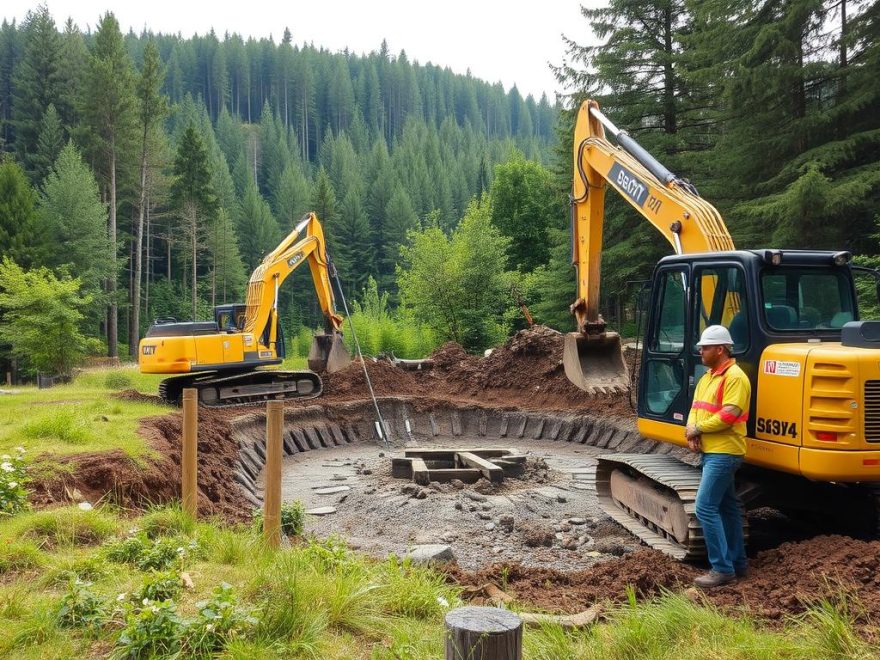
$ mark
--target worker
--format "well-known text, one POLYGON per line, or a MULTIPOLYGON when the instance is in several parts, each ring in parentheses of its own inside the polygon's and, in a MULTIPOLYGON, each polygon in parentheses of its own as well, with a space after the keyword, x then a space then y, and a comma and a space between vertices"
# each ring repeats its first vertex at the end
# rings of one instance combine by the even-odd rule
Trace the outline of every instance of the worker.
POLYGON ((727 584, 747 575, 742 516, 735 488, 735 473, 742 463, 746 450, 745 436, 751 392, 750 380, 731 356, 733 341, 727 327, 713 324, 704 330, 697 345, 703 363, 708 369, 697 384, 686 428, 686 439, 690 450, 702 454, 702 475, 696 499, 696 515, 702 527, 711 570, 693 581, 701 588, 712 588, 727 584))

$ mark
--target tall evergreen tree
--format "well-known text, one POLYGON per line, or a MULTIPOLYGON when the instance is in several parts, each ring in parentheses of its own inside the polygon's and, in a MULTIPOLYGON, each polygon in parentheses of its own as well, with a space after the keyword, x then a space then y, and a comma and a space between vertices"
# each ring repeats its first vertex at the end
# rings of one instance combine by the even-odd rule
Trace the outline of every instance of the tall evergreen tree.
MULTIPOLYGON (((113 275, 106 227, 108 214, 107 205, 102 202, 95 177, 71 141, 61 151, 43 185, 37 212, 39 235, 41 239, 40 261, 43 265, 55 268, 66 266, 81 280, 83 292, 95 299, 100 299, 103 283, 113 275)), ((93 313, 91 317, 96 321, 104 316, 93 313)))
POLYGON ((9 257, 23 267, 27 267, 32 263, 34 255, 35 231, 35 195, 21 167, 10 156, 0 159, 0 253, 9 257))
POLYGON ((152 133, 156 130, 167 111, 167 101, 161 90, 164 79, 164 74, 158 49, 155 43, 150 40, 145 47, 143 65, 136 83, 138 126, 140 137, 139 172, 139 200, 137 206, 137 219, 134 230, 134 250, 133 281, 131 293, 131 321, 129 325, 129 352, 132 357, 136 357, 140 338, 141 287, 143 267, 143 238, 148 189, 148 177, 154 141, 152 133))
POLYGON ((29 12, 23 25, 25 40, 24 54, 15 71, 14 77, 12 119, 16 137, 15 144, 17 157, 33 182, 38 183, 40 179, 35 166, 35 155, 38 151, 38 141, 43 117, 51 103, 58 112, 63 106, 64 78, 60 35, 46 5, 41 5, 33 12, 29 12))
POLYGON ((30 156, 35 180, 39 182, 43 181, 53 166, 64 145, 64 132, 60 117, 55 108, 54 104, 50 104, 43 116, 40 127, 35 153, 30 156))
POLYGON ((276 247, 279 239, 279 230, 277 222, 272 215, 269 205, 262 197, 253 183, 247 190, 242 198, 238 212, 237 224, 240 250, 245 266, 249 271, 253 271, 260 263, 267 253, 276 247))
POLYGON ((89 146, 96 159, 98 172, 109 197, 109 235, 114 275, 108 279, 107 287, 109 300, 107 331, 108 354, 112 357, 118 356, 118 340, 117 259, 118 172, 123 158, 128 154, 134 133, 136 107, 132 63, 125 49, 118 22, 113 14, 108 12, 100 20, 89 59, 86 78, 83 88, 81 115, 89 133, 89 146))
POLYGON ((191 286, 191 296, 193 319, 197 319, 198 305, 198 257, 200 244, 207 226, 215 220, 217 209, 217 201, 212 185, 205 146, 196 128, 190 125, 184 132, 178 147, 174 165, 174 180, 171 187, 173 205, 184 227, 190 248, 191 286))

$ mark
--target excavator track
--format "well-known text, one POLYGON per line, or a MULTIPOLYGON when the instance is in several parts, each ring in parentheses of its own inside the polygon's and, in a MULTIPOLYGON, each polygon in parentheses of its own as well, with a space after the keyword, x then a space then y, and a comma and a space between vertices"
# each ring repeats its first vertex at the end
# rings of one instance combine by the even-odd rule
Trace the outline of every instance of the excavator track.
POLYGON ((215 408, 236 407, 246 405, 255 405, 272 400, 308 399, 320 396, 322 389, 321 379, 316 373, 309 371, 267 371, 237 373, 232 375, 221 375, 217 372, 190 374, 162 380, 159 386, 159 396, 164 402, 177 406, 181 405, 183 389, 194 388, 198 391, 199 405, 215 408))
MULTIPOLYGON (((646 544, 678 560, 692 561, 705 560, 706 550, 702 529, 695 515, 695 502, 701 476, 700 469, 684 463, 669 455, 643 454, 618 454, 599 457, 592 483, 603 511, 646 544)), ((744 527, 748 523, 743 515, 744 527)))

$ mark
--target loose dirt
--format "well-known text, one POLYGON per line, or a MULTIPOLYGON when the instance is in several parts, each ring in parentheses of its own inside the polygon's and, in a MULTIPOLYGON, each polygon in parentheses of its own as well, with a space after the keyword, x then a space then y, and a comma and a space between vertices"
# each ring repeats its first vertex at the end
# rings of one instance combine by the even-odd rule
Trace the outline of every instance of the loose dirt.
MULTIPOLYGON (((876 625, 880 618, 880 541, 865 542, 837 535, 781 544, 776 548, 760 552, 750 561, 750 576, 733 584, 709 591, 688 591, 692 598, 701 598, 730 612, 747 608, 751 614, 769 621, 783 621, 786 617, 799 614, 824 599, 835 602, 844 594, 849 600, 849 608, 859 625, 876 625)), ((680 563, 654 550, 644 549, 618 559, 605 561, 582 571, 563 572, 505 563, 497 563, 475 572, 468 572, 450 564, 446 570, 449 581, 464 586, 480 586, 490 582, 526 605, 556 613, 573 613, 582 611, 598 601, 625 602, 628 585, 641 599, 657 595, 662 591, 687 589, 703 569, 680 563)))

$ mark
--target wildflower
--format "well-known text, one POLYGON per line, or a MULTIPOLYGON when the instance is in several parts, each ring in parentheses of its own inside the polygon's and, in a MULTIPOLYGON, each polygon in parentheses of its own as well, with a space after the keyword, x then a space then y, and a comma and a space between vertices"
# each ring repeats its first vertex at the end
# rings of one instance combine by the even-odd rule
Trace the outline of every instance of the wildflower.
POLYGON ((208 624, 206 627, 206 631, 210 632, 214 630, 214 625, 212 624, 208 624))
POLYGON ((124 592, 117 595, 116 599, 119 603, 120 602, 124 601, 127 597, 127 592, 124 592))
POLYGON ((144 598, 142 601, 143 606, 149 606, 151 601, 148 598, 144 598))
POLYGON ((11 460, 11 456, 8 454, 3 454, 0 458, 1 459, 4 461, 8 461, 11 460))
POLYGON ((8 483, 8 487, 11 488, 16 488, 18 485, 18 483, 14 481, 12 481, 8 483))
POLYGON ((449 606, 449 602, 442 596, 438 596, 437 598, 437 602, 444 608, 448 608, 449 606))
POLYGON ((13 472, 15 469, 13 465, 12 465, 8 462, 2 462, 4 463, 0 464, 0 469, 1 469, 6 472, 13 472))
POLYGON ((17 448, 16 446, 16 451, 19 453, 26 453, 26 449, 24 447, 18 446, 17 448))

